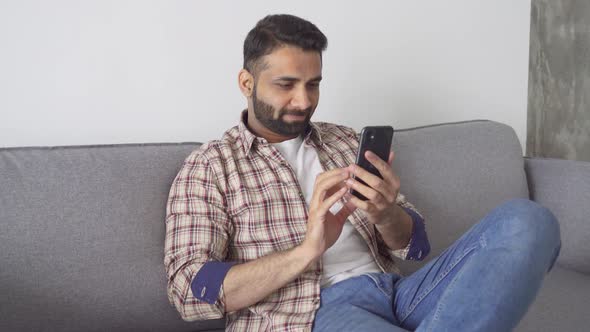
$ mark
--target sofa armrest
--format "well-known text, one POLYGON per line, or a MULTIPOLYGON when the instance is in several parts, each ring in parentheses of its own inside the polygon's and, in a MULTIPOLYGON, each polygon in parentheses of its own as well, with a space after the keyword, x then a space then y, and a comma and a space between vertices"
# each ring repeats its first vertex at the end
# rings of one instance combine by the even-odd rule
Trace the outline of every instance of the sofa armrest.
POLYGON ((563 266, 583 273, 590 274, 590 162, 576 161, 558 159, 532 158, 525 157, 525 166, 531 199, 550 209, 558 219, 560 223, 562 247, 557 263, 563 266))

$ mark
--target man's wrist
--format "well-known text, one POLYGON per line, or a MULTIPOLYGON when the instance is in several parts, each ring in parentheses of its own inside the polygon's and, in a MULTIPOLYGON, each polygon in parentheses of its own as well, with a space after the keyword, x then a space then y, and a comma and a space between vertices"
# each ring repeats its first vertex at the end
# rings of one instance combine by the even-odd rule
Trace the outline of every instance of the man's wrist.
POLYGON ((404 248, 410 242, 413 226, 412 218, 400 206, 396 205, 393 211, 384 222, 375 225, 376 230, 380 233, 390 248, 391 247, 404 248), (409 231, 404 232, 405 228, 409 231))
POLYGON ((308 269, 318 261, 322 254, 319 255, 310 248, 308 248, 303 242, 293 248, 293 253, 294 257, 304 265, 306 270, 308 269))
POLYGON ((389 214, 383 217, 381 222, 374 225, 379 229, 384 229, 395 228, 399 227, 399 225, 403 223, 404 219, 405 212, 399 205, 395 204, 389 214))

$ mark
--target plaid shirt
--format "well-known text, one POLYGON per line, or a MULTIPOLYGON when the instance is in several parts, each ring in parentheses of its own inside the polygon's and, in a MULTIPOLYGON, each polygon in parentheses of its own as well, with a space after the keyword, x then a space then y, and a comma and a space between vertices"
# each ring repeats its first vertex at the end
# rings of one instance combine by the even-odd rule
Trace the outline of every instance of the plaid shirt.
MULTIPOLYGON (((320 302, 321 261, 291 282, 250 307, 225 314, 224 287, 219 284, 219 291, 215 291, 212 301, 203 301, 206 289, 195 297, 191 292, 191 283, 201 268, 208 263, 229 261, 241 263, 257 259, 272 253, 289 249, 301 243, 305 237, 308 214, 308 208, 296 177, 278 150, 265 140, 249 131, 245 124, 247 113, 243 112, 239 125, 227 130, 221 139, 204 144, 188 156, 172 185, 167 206, 165 250, 165 264, 168 280, 168 298, 185 320, 219 319, 226 315, 226 331, 310 331, 320 302)), ((304 143, 315 147, 324 170, 348 166, 355 161, 359 136, 352 128, 327 123, 311 122, 304 137, 304 143)), ((384 273, 401 273, 394 262, 394 257, 405 259, 424 259, 430 247, 408 245, 405 249, 392 250, 387 246, 374 226, 368 222, 364 213, 357 209, 348 219, 366 242, 375 261, 384 273)), ((413 215, 423 217, 400 193, 396 203, 413 215)), ((423 239, 427 241, 422 225, 423 239)))

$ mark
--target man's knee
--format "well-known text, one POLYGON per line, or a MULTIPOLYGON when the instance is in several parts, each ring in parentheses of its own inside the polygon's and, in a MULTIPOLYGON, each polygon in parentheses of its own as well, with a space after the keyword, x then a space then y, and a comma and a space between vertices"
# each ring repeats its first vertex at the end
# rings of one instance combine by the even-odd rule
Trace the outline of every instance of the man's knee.
POLYGON ((504 217, 502 228, 506 231, 516 236, 514 240, 520 242, 516 245, 522 244, 533 250, 546 250, 551 254, 557 251, 558 254, 561 245, 560 236, 560 229, 558 221, 552 212, 545 207, 531 200, 525 199, 512 199, 501 205, 504 217))
POLYGON ((547 239, 552 237, 558 240, 560 231, 558 221, 552 212, 547 208, 529 199, 513 199, 504 203, 510 221, 514 227, 532 231, 539 237, 547 239))

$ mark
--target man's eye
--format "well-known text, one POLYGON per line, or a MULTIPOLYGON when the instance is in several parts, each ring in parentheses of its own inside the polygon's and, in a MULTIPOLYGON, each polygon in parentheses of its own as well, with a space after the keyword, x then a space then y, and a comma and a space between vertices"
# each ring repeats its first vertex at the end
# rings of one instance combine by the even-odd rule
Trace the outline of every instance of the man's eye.
POLYGON ((277 86, 281 87, 279 88, 287 89, 292 87, 292 84, 286 83, 277 83, 277 86))

